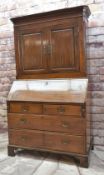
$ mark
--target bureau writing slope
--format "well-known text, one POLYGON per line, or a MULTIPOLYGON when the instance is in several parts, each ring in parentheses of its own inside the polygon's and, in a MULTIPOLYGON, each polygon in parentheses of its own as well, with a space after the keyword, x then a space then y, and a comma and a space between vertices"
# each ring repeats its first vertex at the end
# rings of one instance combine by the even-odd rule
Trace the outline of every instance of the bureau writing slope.
POLYGON ((87 24, 87 20, 90 14, 89 8, 86 6, 80 6, 78 7, 70 8, 26 16, 11 19, 14 24, 14 32, 15 48, 16 64, 17 80, 13 82, 8 98, 7 104, 8 106, 8 130, 9 136, 8 155, 14 156, 18 148, 29 149, 34 149, 40 151, 47 151, 70 155, 79 160, 81 166, 88 167, 88 159, 91 145, 90 128, 90 119, 87 118, 86 111, 86 102, 88 81, 86 75, 86 59, 87 55, 86 48, 87 24))

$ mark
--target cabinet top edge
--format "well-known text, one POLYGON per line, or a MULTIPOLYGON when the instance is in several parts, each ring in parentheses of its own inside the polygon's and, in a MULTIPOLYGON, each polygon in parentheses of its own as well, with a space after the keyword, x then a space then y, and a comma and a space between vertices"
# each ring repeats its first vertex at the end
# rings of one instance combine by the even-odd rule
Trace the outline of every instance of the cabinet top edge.
POLYGON ((38 19, 42 18, 51 17, 59 15, 63 16, 61 15, 65 14, 74 15, 79 14, 81 16, 86 16, 87 19, 89 17, 91 13, 89 7, 85 5, 84 6, 80 6, 68 8, 65 8, 51 11, 38 13, 34 14, 26 15, 27 16, 22 16, 11 18, 11 21, 15 24, 20 23, 18 22, 22 22, 24 21, 25 23, 25 19, 27 22, 27 20, 31 20, 35 19, 39 18, 38 19))

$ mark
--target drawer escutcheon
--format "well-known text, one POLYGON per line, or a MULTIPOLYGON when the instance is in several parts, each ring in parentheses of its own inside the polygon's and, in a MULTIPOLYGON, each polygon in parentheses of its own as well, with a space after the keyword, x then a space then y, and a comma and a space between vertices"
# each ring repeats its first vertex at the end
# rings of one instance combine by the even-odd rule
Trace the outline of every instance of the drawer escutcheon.
POLYGON ((61 106, 57 108, 57 111, 62 114, 65 112, 65 108, 62 106, 61 106))
POLYGON ((64 128, 69 128, 70 127, 69 123, 64 122, 63 121, 61 126, 64 128))
POLYGON ((22 136, 21 139, 22 141, 26 141, 27 139, 27 137, 26 136, 22 136))
POLYGON ((20 122, 24 124, 28 121, 24 118, 21 118, 20 121, 20 122))
POLYGON ((62 140, 62 144, 65 145, 69 145, 70 143, 70 141, 68 140, 62 140))
POLYGON ((23 113, 24 112, 28 112, 29 110, 29 106, 27 106, 23 105, 22 108, 23 113))

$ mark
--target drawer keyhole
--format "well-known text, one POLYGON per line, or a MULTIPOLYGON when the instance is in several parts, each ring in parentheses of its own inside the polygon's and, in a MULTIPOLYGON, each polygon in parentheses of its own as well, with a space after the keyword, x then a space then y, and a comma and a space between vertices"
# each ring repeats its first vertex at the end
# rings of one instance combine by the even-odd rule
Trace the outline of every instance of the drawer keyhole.
POLYGON ((57 108, 57 111, 60 113, 64 113, 65 112, 65 108, 63 106, 59 106, 61 107, 57 108))
POLYGON ((21 139, 22 141, 26 141, 28 139, 24 136, 22 136, 21 139))
POLYGON ((25 118, 21 118, 20 121, 21 123, 25 124, 27 122, 25 118))
POLYGON ((63 140, 62 143, 63 145, 67 145, 71 142, 68 140, 63 140))
POLYGON ((29 111, 29 107, 27 106, 23 106, 22 108, 23 112, 28 112, 29 111))
POLYGON ((69 123, 63 122, 62 125, 63 128, 69 128, 69 123))

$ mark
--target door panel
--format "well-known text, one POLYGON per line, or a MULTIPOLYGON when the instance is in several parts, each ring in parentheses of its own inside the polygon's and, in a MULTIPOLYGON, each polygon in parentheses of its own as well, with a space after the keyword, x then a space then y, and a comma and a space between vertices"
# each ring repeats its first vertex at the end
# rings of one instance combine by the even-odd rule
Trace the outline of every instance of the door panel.
POLYGON ((50 44, 51 50, 49 63, 50 67, 50 71, 56 72, 65 71, 63 72, 72 71, 79 71, 79 60, 78 37, 78 28, 75 24, 75 26, 65 25, 64 24, 60 26, 53 27, 50 32, 50 44))
POLYGON ((25 74, 30 72, 31 73, 35 73, 33 72, 37 73, 46 72, 47 66, 47 58, 45 54, 44 50, 46 43, 46 36, 44 32, 45 31, 35 31, 35 28, 34 30, 30 32, 31 31, 26 31, 21 34, 20 37, 20 59, 21 57, 20 61, 22 68, 22 70, 25 74))
POLYGON ((42 37, 41 33, 34 33, 36 34, 32 34, 24 35, 23 38, 23 54, 24 70, 39 69, 37 68, 41 69, 43 64, 45 63, 43 63, 42 50, 42 46, 43 40, 42 42, 42 37), (30 61, 31 60, 33 61, 30 61))

